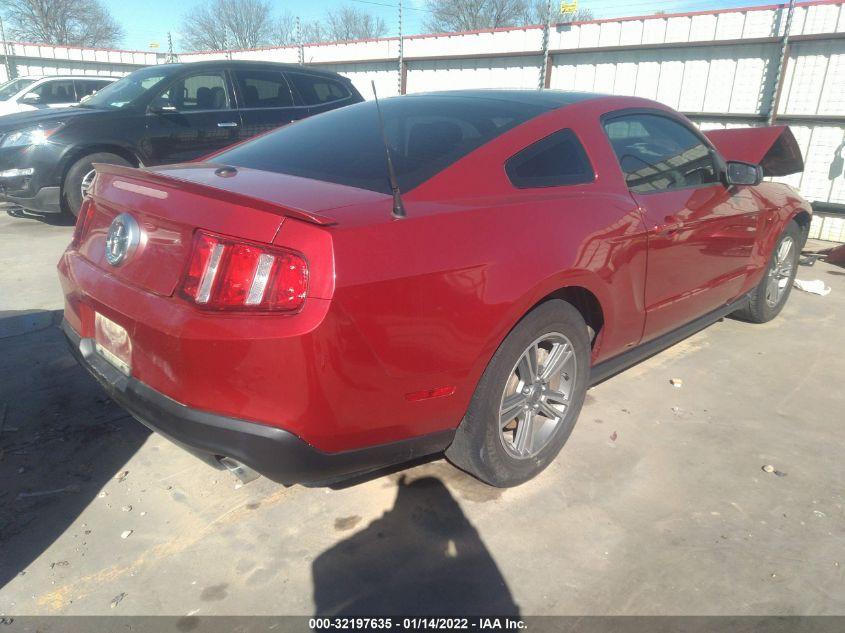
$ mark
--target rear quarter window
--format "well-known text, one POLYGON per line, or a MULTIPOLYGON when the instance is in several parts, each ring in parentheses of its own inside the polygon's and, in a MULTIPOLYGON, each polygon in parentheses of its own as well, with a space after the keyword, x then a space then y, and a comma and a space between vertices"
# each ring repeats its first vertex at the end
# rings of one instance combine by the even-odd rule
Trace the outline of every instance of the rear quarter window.
POLYGON ((568 128, 554 133, 522 150, 507 161, 505 166, 506 172, 512 184, 518 188, 550 187, 588 183, 594 181, 594 171, 582 145, 573 131, 568 128))
POLYGON ((306 105, 320 105, 348 98, 351 94, 349 90, 342 82, 328 78, 297 73, 287 73, 288 79, 294 87, 306 105))

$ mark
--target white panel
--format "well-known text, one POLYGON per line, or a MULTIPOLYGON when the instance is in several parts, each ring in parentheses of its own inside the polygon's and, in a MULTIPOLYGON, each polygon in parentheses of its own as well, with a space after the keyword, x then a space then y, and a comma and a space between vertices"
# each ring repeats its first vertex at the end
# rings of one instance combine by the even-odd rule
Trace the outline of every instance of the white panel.
POLYGON ((703 112, 711 112, 720 113, 729 111, 730 101, 737 63, 731 58, 712 59, 708 73, 707 85, 702 108, 703 112))
POLYGON ((678 109, 687 112, 703 111, 703 106, 708 77, 709 63, 705 60, 695 59, 691 59, 685 62, 683 81, 678 109))
POLYGON ((579 31, 580 31, 578 47, 581 48, 587 48, 599 46, 600 24, 588 24, 579 24, 579 31))
POLYGON ((823 5, 810 6, 806 8, 806 17, 804 22, 802 34, 824 33, 833 31, 836 26, 838 20, 841 5, 827 4, 823 5))
MULTIPOLYGON (((805 170, 801 185, 801 191, 804 196, 812 200, 829 201, 833 182, 830 177, 832 158, 842 151, 845 136, 842 127, 817 126, 812 131, 812 135, 808 150, 805 156, 805 170)), ((841 174, 837 177, 841 180, 841 174)))
POLYGON ((781 106, 779 110, 782 114, 816 114, 819 106, 825 76, 828 64, 828 57, 819 52, 818 42, 803 42, 790 53, 789 66, 790 78, 789 91, 784 90, 781 96, 781 106))
POLYGON ((761 104, 761 86, 763 85, 764 73, 766 66, 765 60, 760 57, 744 57, 737 60, 735 76, 730 97, 728 112, 733 113, 756 113, 768 108, 769 100, 761 104))
POLYGON ((692 21, 690 31, 690 41, 707 41, 715 38, 717 19, 717 15, 697 15, 692 17, 692 21))
POLYGON ((740 12, 725 12, 717 15, 716 39, 738 39, 742 37, 745 19, 745 14, 740 12))
POLYGON ((761 38, 774 36, 774 28, 777 17, 777 11, 771 9, 769 10, 762 10, 748 11, 746 15, 742 37, 747 38, 761 38))
POLYGON ((616 46, 620 44, 621 24, 620 22, 604 22, 600 24, 599 46, 616 46))
POLYGON ((666 20, 662 18, 644 19, 643 26, 643 35, 642 42, 645 44, 661 43, 665 42, 666 26, 666 20))
POLYGON ((666 29, 665 42, 684 42, 689 41, 690 37, 691 21, 690 17, 685 16, 683 17, 671 17, 666 20, 666 29))
POLYGON ((615 63, 602 63, 596 65, 595 75, 592 90, 599 93, 608 94, 613 94, 616 76, 617 67, 615 63))
POLYGON ((678 109, 684 74, 684 61, 680 60, 662 61, 660 72, 660 79, 656 96, 656 100, 669 106, 678 109))
POLYGON ((634 96, 636 92, 638 73, 638 64, 635 62, 624 62, 618 64, 616 80, 614 87, 614 94, 621 95, 627 95, 634 96))
POLYGON ((642 20, 626 20, 621 22, 620 45, 634 45, 642 43, 643 31, 643 24, 642 20))
POLYGON ((829 62, 818 109, 818 114, 829 115, 845 115, 845 49, 845 42, 838 42, 836 47, 843 51, 830 54, 829 62))
POLYGON ((661 66, 659 62, 655 61, 642 61, 637 65, 635 96, 655 100, 657 97, 661 66))

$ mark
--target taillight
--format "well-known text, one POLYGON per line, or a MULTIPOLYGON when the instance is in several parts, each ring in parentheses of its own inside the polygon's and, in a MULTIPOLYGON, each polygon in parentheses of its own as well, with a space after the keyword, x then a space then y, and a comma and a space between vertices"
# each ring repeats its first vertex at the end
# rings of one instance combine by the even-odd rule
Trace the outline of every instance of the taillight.
POLYGON ((83 200, 76 222, 71 242, 71 247, 77 247, 81 242, 87 230, 94 212, 94 205, 90 198, 85 197, 83 200))
POLYGON ((195 237, 189 262, 182 283, 182 295, 199 306, 209 309, 222 310, 293 311, 300 308, 306 296, 308 276, 308 264, 301 255, 287 250, 268 247, 198 231, 195 237))

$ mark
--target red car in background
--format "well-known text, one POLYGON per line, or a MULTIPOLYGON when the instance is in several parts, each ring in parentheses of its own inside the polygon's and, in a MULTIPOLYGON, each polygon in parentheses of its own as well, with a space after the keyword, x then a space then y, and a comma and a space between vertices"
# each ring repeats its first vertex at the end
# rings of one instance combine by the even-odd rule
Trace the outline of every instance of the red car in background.
POLYGON ((761 323, 776 316, 787 300, 810 222, 811 207, 790 187, 761 179, 804 169, 799 149, 787 127, 724 130, 703 135, 679 113, 646 99, 548 91, 459 91, 387 99, 380 106, 370 101, 316 116, 217 154, 205 162, 146 169, 102 165, 80 216, 72 243, 58 265, 66 300, 64 330, 76 355, 116 400, 143 423, 214 463, 241 464, 282 483, 324 483, 444 450, 451 462, 494 486, 513 486, 535 476, 557 455, 573 429, 588 387, 730 313, 761 323), (394 192, 384 146, 398 187, 394 192))

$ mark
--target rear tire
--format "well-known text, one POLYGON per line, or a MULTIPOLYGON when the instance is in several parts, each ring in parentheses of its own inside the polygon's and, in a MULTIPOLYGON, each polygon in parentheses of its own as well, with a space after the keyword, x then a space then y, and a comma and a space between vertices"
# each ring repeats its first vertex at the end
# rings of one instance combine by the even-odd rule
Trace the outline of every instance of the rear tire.
POLYGON ((571 434, 585 398, 590 372, 590 345, 587 326, 580 314, 572 305, 560 300, 550 300, 540 305, 523 318, 500 345, 479 381, 467 412, 446 455, 453 464, 489 484, 499 487, 511 487, 529 480, 546 468, 559 452, 571 434))
POLYGON ((802 229, 792 220, 787 226, 779 238, 772 253, 763 278, 751 293, 748 305, 732 314, 739 319, 755 323, 765 323, 775 318, 783 308, 790 294, 797 271, 800 252, 804 238, 802 229))
POLYGON ((127 166, 132 166, 127 160, 118 155, 105 152, 98 152, 84 156, 72 164, 65 177, 62 188, 62 196, 67 211, 75 217, 77 216, 81 207, 85 185, 89 185, 94 172, 93 163, 103 163, 127 166))

